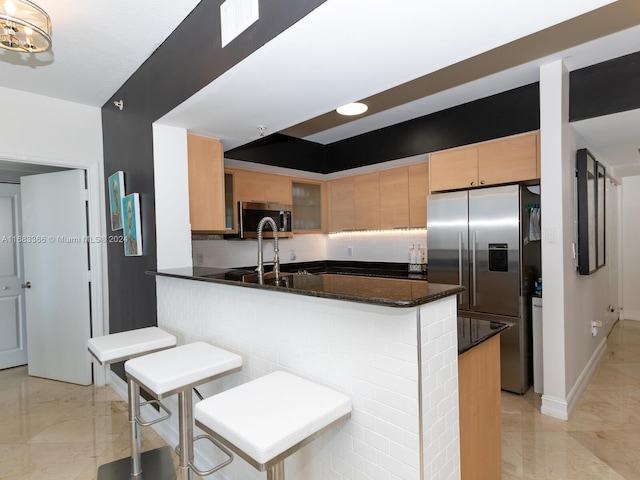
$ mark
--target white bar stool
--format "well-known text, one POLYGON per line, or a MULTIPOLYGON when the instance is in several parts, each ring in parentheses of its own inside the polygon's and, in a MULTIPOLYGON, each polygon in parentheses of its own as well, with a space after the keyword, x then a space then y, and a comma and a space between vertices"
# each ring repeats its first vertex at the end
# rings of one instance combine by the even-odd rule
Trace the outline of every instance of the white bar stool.
MULTIPOLYGON (((131 456, 117 461, 102 465, 98 469, 97 480, 116 480, 140 477, 144 468, 147 477, 159 480, 176 480, 170 448, 165 446, 141 454, 140 439, 140 430, 136 417, 139 413, 139 396, 133 397, 130 385, 128 391, 128 403, 130 430, 131 456)), ((148 327, 91 338, 88 342, 89 352, 103 365, 124 361, 175 346, 176 342, 176 337, 157 327, 148 327)), ((169 417, 170 413, 164 406, 159 405, 168 415, 152 422, 160 421, 169 417)))
POLYGON ((328 388, 285 372, 277 371, 211 397, 196 404, 195 409, 196 425, 227 446, 261 472, 267 471, 267 480, 284 480, 284 460, 338 422, 350 416, 351 404, 349 397, 328 388))
POLYGON ((142 387, 154 397, 160 400, 174 394, 178 394, 179 421, 179 445, 176 450, 179 456, 180 479, 192 479, 192 470, 202 476, 215 472, 232 461, 233 454, 209 436, 199 436, 193 439, 193 417, 192 388, 237 371, 242 368, 242 357, 204 342, 196 342, 130 360, 125 363, 125 371, 130 384, 137 390, 142 387), (193 442, 201 438, 208 438, 230 458, 221 464, 207 471, 202 471, 195 467, 193 455, 193 442))

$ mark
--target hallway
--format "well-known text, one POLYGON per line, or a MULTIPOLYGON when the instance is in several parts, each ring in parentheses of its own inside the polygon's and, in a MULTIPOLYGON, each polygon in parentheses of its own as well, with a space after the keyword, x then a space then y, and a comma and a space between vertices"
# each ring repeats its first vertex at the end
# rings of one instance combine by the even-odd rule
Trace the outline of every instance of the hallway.
POLYGON ((626 320, 617 323, 609 336, 607 350, 578 406, 568 421, 559 420, 540 414, 540 396, 531 389, 522 397, 502 392, 503 460, 503 480, 527 479, 628 480, 640 479, 640 322, 626 320))

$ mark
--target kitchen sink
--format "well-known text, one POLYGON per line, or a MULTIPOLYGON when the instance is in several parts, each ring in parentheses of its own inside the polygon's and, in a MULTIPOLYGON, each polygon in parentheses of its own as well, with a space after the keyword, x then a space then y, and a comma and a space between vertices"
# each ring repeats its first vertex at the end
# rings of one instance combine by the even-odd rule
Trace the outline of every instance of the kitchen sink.
POLYGON ((275 275, 275 272, 271 271, 266 273, 262 276, 262 281, 260 281, 257 273, 251 273, 242 275, 241 282, 248 283, 258 283, 268 285, 281 286, 286 287, 290 286, 292 281, 291 277, 297 274, 286 272, 280 272, 278 276, 275 275))

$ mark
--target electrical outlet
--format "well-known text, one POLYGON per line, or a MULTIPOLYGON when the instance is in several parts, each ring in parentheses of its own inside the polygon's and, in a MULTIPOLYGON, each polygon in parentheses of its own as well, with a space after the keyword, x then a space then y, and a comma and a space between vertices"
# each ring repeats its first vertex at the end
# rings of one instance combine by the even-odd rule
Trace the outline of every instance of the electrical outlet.
POLYGON ((200 266, 204 264, 203 255, 204 254, 196 254, 196 265, 200 266))
POLYGON ((352 246, 348 246, 347 249, 347 255, 350 257, 352 257, 354 253, 353 251, 353 247, 352 246))

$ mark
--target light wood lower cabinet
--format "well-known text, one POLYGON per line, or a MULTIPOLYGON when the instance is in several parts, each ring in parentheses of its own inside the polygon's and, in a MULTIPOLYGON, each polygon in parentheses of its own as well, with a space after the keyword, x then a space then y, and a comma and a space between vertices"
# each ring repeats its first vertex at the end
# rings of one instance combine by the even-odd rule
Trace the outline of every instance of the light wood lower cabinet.
POLYGON ((461 480, 498 479, 502 478, 501 442, 501 392, 500 369, 500 335, 496 335, 486 341, 458 356, 460 438, 461 480))
POLYGON ((225 232, 225 187, 223 150, 221 142, 216 139, 189 134, 187 138, 188 158, 189 199, 191 231, 199 232, 225 232))

